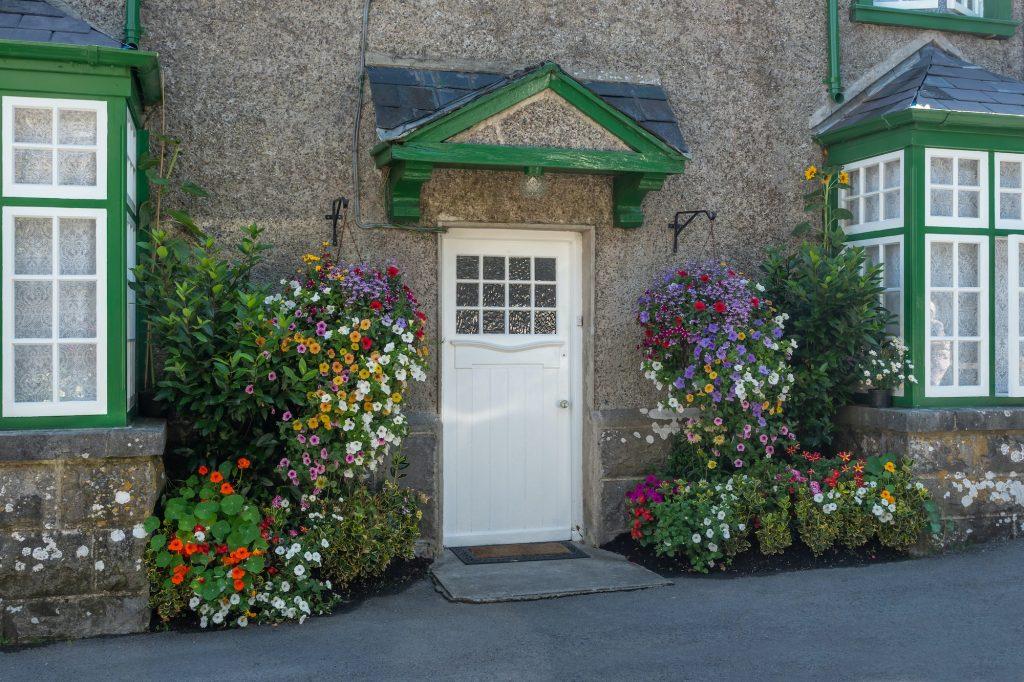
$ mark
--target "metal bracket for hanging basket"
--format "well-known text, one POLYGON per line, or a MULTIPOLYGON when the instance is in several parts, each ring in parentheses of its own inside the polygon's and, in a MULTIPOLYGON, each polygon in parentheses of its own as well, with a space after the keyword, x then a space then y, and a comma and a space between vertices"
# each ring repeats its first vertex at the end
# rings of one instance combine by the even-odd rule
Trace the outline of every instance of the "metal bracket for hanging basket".
POLYGON ((681 232, 695 220, 699 215, 704 215, 713 223, 718 215, 715 211, 705 210, 695 210, 691 211, 680 211, 675 214, 673 222, 668 225, 669 229, 673 230, 673 254, 678 253, 678 240, 681 232), (685 216, 685 220, 681 221, 685 216))

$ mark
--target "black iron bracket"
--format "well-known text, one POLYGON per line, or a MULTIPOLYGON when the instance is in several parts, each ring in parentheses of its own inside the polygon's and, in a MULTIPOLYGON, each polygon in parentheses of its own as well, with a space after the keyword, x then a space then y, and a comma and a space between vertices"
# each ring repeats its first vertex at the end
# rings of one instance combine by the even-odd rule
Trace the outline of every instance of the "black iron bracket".
POLYGON ((711 222, 715 221, 717 214, 715 211, 705 210, 694 210, 692 211, 680 211, 675 214, 673 222, 668 225, 669 229, 673 230, 673 254, 678 253, 678 242, 681 232, 695 220, 699 215, 705 215, 711 222), (685 216, 685 220, 681 221, 685 216))
POLYGON ((325 215, 325 219, 332 221, 332 246, 338 246, 338 229, 339 221, 344 219, 344 212, 348 208, 349 202, 348 197, 339 197, 332 202, 331 210, 330 214, 325 215))

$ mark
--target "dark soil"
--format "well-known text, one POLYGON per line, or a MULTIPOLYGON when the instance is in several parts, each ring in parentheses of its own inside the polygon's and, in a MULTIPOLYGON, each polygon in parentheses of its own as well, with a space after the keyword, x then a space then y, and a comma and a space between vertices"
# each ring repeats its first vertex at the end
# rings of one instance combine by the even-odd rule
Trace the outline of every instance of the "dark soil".
POLYGON ((832 548, 816 558, 809 548, 797 540, 782 554, 767 556, 760 553, 755 542, 751 549, 736 556, 727 568, 713 569, 707 574, 698 573, 691 568, 685 557, 680 560, 667 557, 658 557, 651 548, 640 547, 627 533, 623 533, 600 548, 622 555, 632 562, 640 565, 666 578, 687 577, 730 578, 776 574, 784 572, 822 568, 862 566, 910 559, 910 555, 882 546, 875 539, 860 548, 851 550, 844 547, 832 548))

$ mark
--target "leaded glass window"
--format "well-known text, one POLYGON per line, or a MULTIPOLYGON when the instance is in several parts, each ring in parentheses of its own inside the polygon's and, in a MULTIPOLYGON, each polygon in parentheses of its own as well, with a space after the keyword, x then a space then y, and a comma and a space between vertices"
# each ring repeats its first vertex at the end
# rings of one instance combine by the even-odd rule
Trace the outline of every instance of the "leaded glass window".
POLYGON ((459 255, 456 259, 456 334, 479 334, 544 335, 557 333, 557 306, 556 257, 516 257, 477 255, 459 255))

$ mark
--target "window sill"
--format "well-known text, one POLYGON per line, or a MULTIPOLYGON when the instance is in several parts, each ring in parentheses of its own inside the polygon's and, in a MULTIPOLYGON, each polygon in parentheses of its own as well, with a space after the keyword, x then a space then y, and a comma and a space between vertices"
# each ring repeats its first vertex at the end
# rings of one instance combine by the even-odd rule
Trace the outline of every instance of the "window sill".
POLYGON ((851 19, 856 22, 975 34, 993 38, 1008 38, 1014 35, 1020 22, 1012 19, 1000 19, 984 17, 978 17, 914 10, 870 6, 855 3, 851 8, 851 19))

